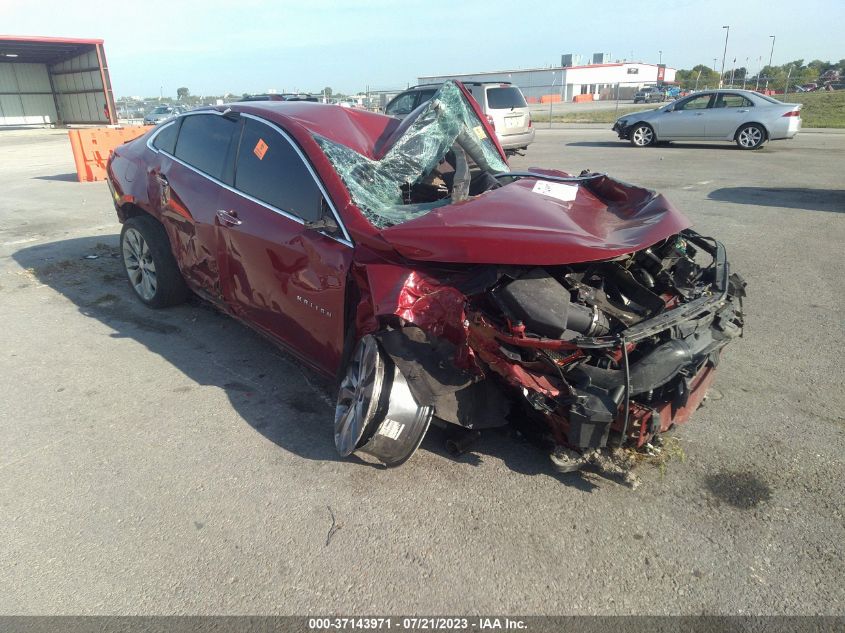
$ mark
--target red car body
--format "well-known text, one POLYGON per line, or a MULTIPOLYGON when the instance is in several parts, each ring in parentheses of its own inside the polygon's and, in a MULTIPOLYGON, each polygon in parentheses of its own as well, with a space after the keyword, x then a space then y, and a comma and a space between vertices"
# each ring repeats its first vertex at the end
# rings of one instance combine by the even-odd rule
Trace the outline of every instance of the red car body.
MULTIPOLYGON (((266 205, 225 182, 207 175, 153 145, 164 125, 118 148, 109 161, 108 175, 120 221, 145 213, 165 228, 178 267, 190 289, 268 336, 321 373, 337 376, 356 341, 393 323, 420 328, 429 340, 445 340, 452 346, 451 363, 464 374, 494 376, 507 387, 553 401, 567 391, 555 372, 578 360, 583 348, 574 340, 527 333, 518 321, 494 319, 467 300, 470 281, 489 270, 521 270, 614 261, 675 238, 691 223, 660 195, 595 174, 578 181, 559 171, 539 170, 473 196, 389 226, 376 226, 351 193, 348 178, 326 152, 326 142, 353 151, 365 164, 382 162, 408 127, 408 123, 367 111, 314 103, 273 101, 235 104, 190 112, 179 118, 208 114, 258 120, 291 142, 321 190, 336 225, 332 230, 266 205), (542 369, 503 349, 546 350, 562 362, 542 369), (576 183, 571 200, 537 193, 543 181, 576 183)), ((640 444, 689 416, 711 383, 715 362, 705 362, 686 382, 691 391, 682 401, 640 406, 627 398, 609 427, 640 444)), ((542 411, 556 445, 583 447, 585 442, 568 437, 570 422, 560 409, 542 411)), ((473 99, 458 85, 479 124, 472 129, 506 165, 505 155, 473 99)), ((622 363, 622 338, 605 336, 592 340, 622 363)), ((666 315, 682 311, 683 298, 664 296, 666 315)), ((722 293, 728 299, 727 264, 723 262, 722 293)), ((627 353, 634 353, 637 343, 624 343, 627 353)), ((463 418, 464 428, 477 428, 463 418)))

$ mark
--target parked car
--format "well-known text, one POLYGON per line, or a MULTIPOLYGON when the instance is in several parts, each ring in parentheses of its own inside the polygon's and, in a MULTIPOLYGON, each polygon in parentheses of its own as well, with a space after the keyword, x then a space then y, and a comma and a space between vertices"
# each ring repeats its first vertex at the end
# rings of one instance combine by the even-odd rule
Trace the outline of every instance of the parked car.
POLYGON ((339 454, 366 453, 392 466, 411 457, 432 423, 448 428, 456 446, 463 446, 483 429, 514 424, 545 445, 559 470, 576 469, 597 450, 623 444, 639 448, 691 417, 712 384, 722 348, 741 333, 744 282, 730 270, 723 245, 690 230, 690 222, 661 195, 593 172, 574 177, 556 170, 511 172, 486 116, 464 86, 446 81, 428 103, 403 120, 362 110, 302 102, 239 103, 188 112, 115 149, 107 164, 108 181, 122 228, 119 249, 132 293, 151 309, 177 305, 193 292, 270 338, 309 366, 338 381, 334 437, 339 454))
POLYGON ((665 102, 667 98, 665 89, 655 86, 648 86, 642 88, 635 93, 633 101, 635 104, 640 103, 665 102))
POLYGON ((724 89, 699 92, 658 109, 624 115, 615 122, 612 128, 620 138, 629 140, 633 145, 641 147, 652 145, 659 141, 704 140, 716 140, 733 141, 742 149, 759 149, 767 140, 792 139, 801 129, 800 104, 783 103, 771 97, 747 90, 724 89))
POLYGON ((183 106, 159 105, 143 118, 143 123, 146 125, 156 125, 174 116, 184 113, 187 109, 183 106))
MULTIPOLYGON (((525 149, 533 142, 535 133, 528 106, 520 89, 507 82, 464 82, 463 84, 478 104, 495 131, 499 143, 506 152, 511 153, 525 149)), ((423 84, 409 89, 396 96, 385 106, 385 114, 404 118, 421 105, 427 103, 439 88, 441 84, 423 84)))

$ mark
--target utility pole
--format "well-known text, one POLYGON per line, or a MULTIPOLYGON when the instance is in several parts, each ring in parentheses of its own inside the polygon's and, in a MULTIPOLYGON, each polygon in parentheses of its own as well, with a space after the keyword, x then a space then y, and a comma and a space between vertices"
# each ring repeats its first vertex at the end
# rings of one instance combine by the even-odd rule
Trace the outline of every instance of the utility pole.
POLYGON ((699 70, 697 75, 695 83, 694 92, 698 90, 698 85, 700 76, 702 71, 700 70, 699 70))
POLYGON ((769 36, 772 40, 772 42, 770 54, 769 67, 771 68, 772 64, 773 52, 776 38, 774 34, 769 36))
POLYGON ((726 35, 722 61, 720 76, 719 81, 719 88, 722 88, 723 84, 723 80, 724 74, 726 53, 728 42, 729 32, 730 26, 726 25, 721 28, 726 29, 726 35))
POLYGON ((662 62, 662 50, 660 50, 658 51, 659 55, 659 64, 663 63, 662 62))
POLYGON ((735 70, 736 58, 734 58, 733 61, 731 71, 731 76, 730 85, 732 89, 734 86, 735 70))

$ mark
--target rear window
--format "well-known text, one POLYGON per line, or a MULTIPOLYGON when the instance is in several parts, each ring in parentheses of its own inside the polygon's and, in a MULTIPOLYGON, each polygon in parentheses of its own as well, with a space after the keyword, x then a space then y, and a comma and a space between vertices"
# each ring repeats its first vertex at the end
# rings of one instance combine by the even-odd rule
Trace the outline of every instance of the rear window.
POLYGON ((178 128, 178 119, 177 122, 166 124, 157 134, 153 142, 153 146, 170 154, 174 153, 177 138, 178 128))
POLYGON ((487 89, 487 100, 488 108, 493 109, 506 109, 527 107, 527 104, 520 90, 515 87, 495 87, 487 89))

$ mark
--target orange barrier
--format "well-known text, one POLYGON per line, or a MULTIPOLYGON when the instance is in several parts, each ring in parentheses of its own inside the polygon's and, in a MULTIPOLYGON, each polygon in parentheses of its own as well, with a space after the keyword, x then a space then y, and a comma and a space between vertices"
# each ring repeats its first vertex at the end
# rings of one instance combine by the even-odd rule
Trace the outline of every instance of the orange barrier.
POLYGON ((573 102, 577 103, 586 102, 590 102, 594 100, 593 94, 581 94, 573 96, 573 102))
POLYGON ((556 103, 561 102, 561 95, 557 94, 551 94, 547 95, 541 95, 540 102, 544 104, 551 103, 556 103))
POLYGON ((118 146, 139 136, 149 131, 150 127, 126 127, 122 128, 85 128, 69 130, 69 137, 79 182, 88 182, 106 179, 106 164, 111 152, 118 146))

